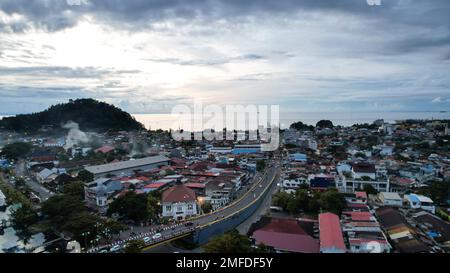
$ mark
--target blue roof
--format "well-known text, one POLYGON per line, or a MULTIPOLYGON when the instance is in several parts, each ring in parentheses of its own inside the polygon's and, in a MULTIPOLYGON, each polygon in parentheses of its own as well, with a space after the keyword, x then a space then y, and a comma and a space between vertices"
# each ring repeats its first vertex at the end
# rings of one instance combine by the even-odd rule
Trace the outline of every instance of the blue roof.
POLYGON ((252 153, 259 153, 260 151, 260 149, 243 149, 239 148, 237 149, 233 149, 232 152, 233 154, 237 154, 252 153))
POLYGON ((415 203, 420 203, 420 201, 418 197, 414 194, 410 194, 409 193, 408 198, 415 203))
POLYGON ((297 161, 303 161, 307 160, 307 158, 306 154, 298 153, 293 153, 295 154, 291 154, 289 155, 291 159, 293 159, 297 161))

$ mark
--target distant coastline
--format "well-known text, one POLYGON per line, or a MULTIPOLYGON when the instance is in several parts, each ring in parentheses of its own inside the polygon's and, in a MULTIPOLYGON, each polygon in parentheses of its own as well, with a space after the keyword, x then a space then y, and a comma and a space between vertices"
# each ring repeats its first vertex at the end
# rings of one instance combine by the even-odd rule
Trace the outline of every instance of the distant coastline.
MULTIPOLYGON (((384 119, 385 122, 395 122, 396 120, 415 119, 425 120, 442 119, 450 119, 450 111, 400 111, 378 112, 369 111, 365 112, 291 112, 280 112, 280 120, 281 128, 286 128, 294 122, 299 121, 309 125, 315 125, 316 122, 322 119, 327 119, 332 121, 334 125, 350 126, 354 124, 371 123, 378 119, 384 119)), ((166 130, 179 128, 173 125, 177 120, 169 113, 147 114, 142 114, 131 114, 138 121, 144 124, 147 129, 151 128, 152 130, 161 129, 166 130)), ((0 115, 0 120, 4 117, 12 116, 14 115, 0 115)))

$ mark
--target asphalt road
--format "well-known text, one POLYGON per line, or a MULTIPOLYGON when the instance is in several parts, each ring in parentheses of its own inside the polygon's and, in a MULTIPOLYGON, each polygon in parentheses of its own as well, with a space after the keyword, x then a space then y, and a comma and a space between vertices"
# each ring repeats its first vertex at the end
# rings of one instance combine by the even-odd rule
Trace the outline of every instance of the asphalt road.
POLYGON ((229 205, 213 212, 209 214, 202 215, 189 220, 194 225, 188 226, 182 223, 181 223, 170 226, 165 226, 158 229, 154 228, 149 230, 146 232, 137 234, 124 240, 117 241, 112 244, 93 249, 87 252, 110 251, 112 246, 120 246, 120 248, 116 248, 115 251, 120 251, 124 246, 128 240, 137 239, 142 239, 146 237, 150 239, 147 243, 148 245, 143 252, 150 252, 149 250, 154 247, 160 246, 169 242, 189 235, 193 231, 198 228, 201 228, 224 219, 233 215, 248 206, 259 198, 264 191, 274 180, 279 171, 279 166, 270 166, 260 181, 255 182, 253 187, 249 189, 249 191, 229 205), (158 238, 153 238, 154 234, 158 234, 158 238))
POLYGON ((33 175, 31 175, 27 169, 24 161, 18 161, 15 166, 15 173, 17 177, 19 177, 23 176, 26 184, 30 189, 38 195, 42 202, 46 200, 53 195, 54 195, 54 193, 50 191, 40 184, 33 175), (30 177, 27 180, 26 177, 30 177))
MULTIPOLYGON (((266 175, 258 182, 256 182, 254 187, 246 194, 242 197, 231 204, 210 214, 201 216, 197 218, 189 221, 194 222, 194 226, 199 228, 207 226, 218 221, 220 221, 231 216, 248 206, 253 202, 259 198, 266 188, 274 182, 279 170, 278 167, 275 166, 268 168, 266 175)), ((186 227, 183 225, 177 227, 173 230, 169 228, 168 230, 161 232, 162 236, 169 238, 173 236, 172 233, 178 233, 182 234, 187 232, 186 227)), ((149 252, 150 249, 161 244, 157 244, 155 245, 151 245, 146 248, 144 252, 149 252)), ((273 189, 273 187, 269 187, 269 190, 273 189)), ((160 241, 163 243, 163 240, 160 241)))

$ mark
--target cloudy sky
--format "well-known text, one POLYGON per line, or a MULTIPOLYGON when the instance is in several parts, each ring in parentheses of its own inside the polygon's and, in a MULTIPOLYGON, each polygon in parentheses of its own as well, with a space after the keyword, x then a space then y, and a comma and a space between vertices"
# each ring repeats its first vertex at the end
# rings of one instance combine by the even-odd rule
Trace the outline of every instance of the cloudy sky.
POLYGON ((280 111, 417 111, 450 110, 450 0, 381 0, 381 6, 369 6, 365 0, 225 0, 34 0, 0 0, 0 114, 25 113, 42 110, 50 105, 70 99, 90 97, 112 103, 132 113, 169 113, 173 105, 191 102, 193 98, 202 98, 204 103, 237 104, 280 104, 280 111))

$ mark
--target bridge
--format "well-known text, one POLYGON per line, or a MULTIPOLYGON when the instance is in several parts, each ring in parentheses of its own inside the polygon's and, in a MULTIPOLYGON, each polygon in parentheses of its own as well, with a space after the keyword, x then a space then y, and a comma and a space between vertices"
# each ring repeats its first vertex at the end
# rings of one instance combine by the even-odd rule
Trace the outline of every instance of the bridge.
POLYGON ((104 248, 105 252, 109 248, 116 246, 123 246, 127 241, 135 239, 141 239, 148 236, 150 240, 143 249, 144 252, 155 247, 181 238, 185 238, 193 243, 200 244, 204 244, 212 237, 216 235, 221 234, 237 226, 253 214, 260 204, 271 187, 276 178, 279 171, 277 166, 270 166, 266 171, 260 180, 255 183, 250 189, 239 198, 230 204, 210 213, 197 216, 188 220, 192 224, 188 225, 181 223, 165 226, 161 230, 149 232, 133 236, 106 246, 99 247, 88 251, 90 253, 97 252, 104 248), (157 233, 162 235, 152 238, 157 233))

